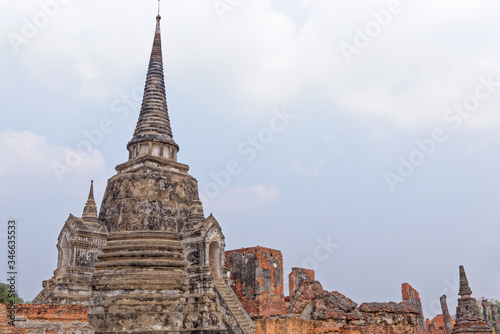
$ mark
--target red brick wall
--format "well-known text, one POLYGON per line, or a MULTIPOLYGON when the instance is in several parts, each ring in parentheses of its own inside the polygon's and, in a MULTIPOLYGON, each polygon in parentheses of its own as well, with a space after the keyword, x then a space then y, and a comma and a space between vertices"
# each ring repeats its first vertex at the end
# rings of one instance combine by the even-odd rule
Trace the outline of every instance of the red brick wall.
POLYGON ((405 320, 396 319, 390 315, 383 315, 395 321, 390 324, 382 321, 376 323, 364 322, 360 322, 351 325, 334 321, 319 321, 305 320, 298 318, 292 318, 284 317, 272 319, 259 319, 255 320, 255 334, 329 334, 329 333, 344 334, 416 334, 416 326, 410 324, 405 320))
POLYGON ((245 309, 252 319, 284 315, 288 313, 288 305, 290 304, 284 301, 268 298, 264 298, 257 300, 251 300, 249 299, 241 301, 242 305, 245 309))
POLYGON ((297 318, 280 318, 276 319, 261 319, 255 320, 255 334, 311 334, 334 333, 338 333, 338 326, 329 322, 317 321, 310 321, 297 318))
POLYGON ((230 270, 230 276, 234 283, 233 289, 242 304, 252 318, 264 317, 287 314, 287 304, 284 299, 283 284, 283 264, 282 255, 280 251, 258 246, 258 247, 247 248, 229 251, 225 252, 227 265, 230 270))
POLYGON ((0 304, 0 333, 5 334, 12 334, 16 332, 14 332, 14 328, 13 326, 8 324, 10 320, 8 316, 7 304, 0 304))
POLYGON ((256 247, 238 249, 225 252, 227 264, 230 270, 231 278, 236 282, 235 293, 242 299, 250 298, 253 299, 265 296, 270 296, 280 298, 284 298, 283 281, 283 261, 281 251, 258 246, 256 247), (269 288, 265 288, 263 285, 266 279, 270 280, 269 288), (263 270, 269 273, 268 278, 262 275, 263 270), (252 280, 250 283, 249 278, 252 280))
MULTIPOLYGON (((444 319, 442 314, 438 314, 440 315, 435 316, 432 320, 426 319, 426 330, 425 334, 446 334, 446 331, 444 323, 444 319)), ((452 320, 451 319, 452 327, 456 321, 452 320)))
POLYGON ((17 304, 15 310, 16 320, 16 326, 15 330, 11 325, 8 325, 9 318, 8 317, 6 304, 0 304, 0 329, 2 334, 19 334, 30 333, 45 327, 51 324, 52 329, 44 329, 46 334, 53 333, 61 334, 64 333, 72 333, 78 330, 81 333, 91 333, 95 332, 87 322, 88 309, 81 305, 39 305, 17 304))
POLYGON ((62 306, 58 305, 39 305, 19 304, 16 310, 16 315, 25 317, 26 319, 35 320, 42 320, 58 322, 70 322, 77 321, 86 322, 89 310, 81 305, 66 305, 62 306))
POLYGON ((407 301, 406 302, 413 300, 418 301, 420 301, 419 293, 418 293, 416 289, 414 289, 411 285, 407 283, 403 283, 402 286, 402 293, 403 301, 407 301))

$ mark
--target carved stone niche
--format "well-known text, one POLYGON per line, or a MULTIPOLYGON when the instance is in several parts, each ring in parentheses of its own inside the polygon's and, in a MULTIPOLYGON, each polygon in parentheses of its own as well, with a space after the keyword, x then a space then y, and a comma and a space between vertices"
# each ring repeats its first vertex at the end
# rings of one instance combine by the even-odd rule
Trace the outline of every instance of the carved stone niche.
POLYGON ((222 279, 224 275, 225 259, 224 251, 225 249, 225 239, 219 224, 215 218, 211 214, 205 221, 206 234, 204 238, 205 250, 205 265, 210 267, 210 273, 214 279, 222 279))
POLYGON ((66 276, 75 270, 92 272, 94 269, 94 265, 101 248, 104 244, 104 235, 103 231, 85 223, 82 218, 78 218, 70 215, 62 229, 58 238, 58 242, 57 246, 58 252, 58 259, 57 268, 53 275, 58 278, 66 276))
POLYGON ((58 259, 57 268, 54 274, 57 277, 61 277, 66 276, 69 268, 74 265, 74 258, 73 249, 72 245, 75 238, 75 236, 72 230, 68 225, 74 224, 71 215, 62 230, 58 239, 57 250, 58 248, 58 259))

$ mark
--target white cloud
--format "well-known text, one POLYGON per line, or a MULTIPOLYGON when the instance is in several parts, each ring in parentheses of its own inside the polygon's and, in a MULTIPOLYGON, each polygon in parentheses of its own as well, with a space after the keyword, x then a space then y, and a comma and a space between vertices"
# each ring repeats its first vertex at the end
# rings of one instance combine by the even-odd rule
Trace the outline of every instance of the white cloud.
MULTIPOLYGON (((341 43, 352 43, 358 27, 362 29, 374 18, 372 13, 387 9, 389 0, 345 2, 321 0, 302 1, 308 13, 296 19, 296 10, 286 11, 283 5, 276 6, 269 0, 244 1, 220 20, 211 1, 169 1, 162 9, 162 27, 166 70, 175 77, 177 88, 185 82, 193 96, 208 96, 217 101, 233 99, 256 110, 258 106, 292 105, 296 96, 303 96, 305 88, 321 93, 345 111, 388 121, 399 127, 408 128, 441 122, 442 113, 454 103, 463 99, 475 85, 478 76, 500 72, 500 48, 496 42, 500 24, 494 14, 500 10, 500 3, 492 0, 468 1, 401 1, 403 12, 392 17, 391 22, 348 64, 340 49, 341 43)), ((90 0, 84 3, 72 2, 61 6, 58 12, 23 49, 22 57, 17 60, 44 84, 62 87, 70 80, 82 97, 98 97, 120 94, 130 86, 128 74, 123 82, 116 82, 116 73, 143 73, 152 40, 154 6, 146 6, 140 1, 111 0, 106 2, 90 0), (124 9, 123 15, 109 16, 116 8, 124 9)), ((25 2, 9 1, 4 4, 10 14, 0 15, 3 21, 0 33, 20 32, 25 17, 29 19, 41 8, 37 0, 25 2)), ((469 123, 479 127, 500 125, 500 114, 495 111, 500 97, 481 110, 481 116, 469 123)), ((238 110, 226 108, 241 117, 259 117, 259 112, 250 112, 243 107, 238 110)), ((2 49, 11 50, 10 46, 4 45, 2 49)))
MULTIPOLYGON (((345 109, 368 117, 385 119, 400 127, 408 128, 440 122, 444 111, 454 103, 462 100, 476 84, 478 76, 490 73, 500 73, 500 62, 494 61, 500 50, 493 40, 500 29, 500 25, 489 12, 500 9, 500 5, 491 1, 468 2, 464 1, 435 2, 423 1, 416 3, 401 1, 404 9, 402 13, 393 17, 392 22, 357 55, 353 56, 350 65, 344 58, 339 47, 342 42, 353 43, 357 27, 363 29, 367 22, 372 21, 371 11, 383 10, 387 1, 370 2, 366 1, 356 2, 356 12, 350 4, 340 5, 333 2, 315 1, 315 14, 304 34, 322 37, 316 41, 319 48, 324 49, 325 57, 317 59, 317 65, 313 70, 311 80, 334 102, 345 109), (483 23, 488 21, 488 29, 483 23), (479 14, 471 15, 471 11, 479 14)), ((482 125, 500 125, 500 117, 491 106, 484 110, 490 120, 482 125)))
POLYGON ((292 171, 296 172, 301 175, 306 177, 317 176, 325 164, 325 160, 315 159, 312 162, 308 163, 306 163, 302 161, 298 161, 294 162, 291 166, 292 171))
POLYGON ((94 149, 90 154, 78 152, 72 149, 52 145, 48 143, 45 137, 29 131, 18 132, 13 130, 0 131, 0 155, 6 158, 0 160, 0 178, 10 178, 15 175, 25 178, 38 177, 42 176, 54 181, 77 177, 90 174, 96 174, 100 175, 104 170, 104 157, 99 151, 94 149), (59 178, 57 168, 63 168, 59 170, 59 178))
POLYGON ((281 195, 279 188, 275 185, 271 185, 267 186, 262 184, 258 184, 250 187, 228 187, 221 190, 218 196, 211 201, 207 208, 216 212, 220 210, 228 211, 246 211, 265 208, 275 203, 280 199, 281 195))
POLYGON ((479 143, 466 145, 465 147, 465 151, 469 154, 473 154, 487 149, 498 144, 499 140, 498 136, 489 136, 487 137, 482 139, 479 143))

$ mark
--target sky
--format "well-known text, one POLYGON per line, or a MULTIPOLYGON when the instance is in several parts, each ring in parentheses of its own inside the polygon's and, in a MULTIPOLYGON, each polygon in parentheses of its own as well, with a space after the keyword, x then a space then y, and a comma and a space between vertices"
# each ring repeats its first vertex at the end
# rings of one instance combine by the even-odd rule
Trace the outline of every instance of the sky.
MULTIPOLYGON (((474 296, 500 299, 499 223, 500 165, 500 2, 492 0, 346 1, 324 0, 163 0, 161 6, 163 50, 168 105, 174 138, 180 147, 178 160, 191 166, 190 174, 197 178, 206 216, 213 212, 226 237, 226 250, 260 245, 282 251, 286 278, 292 267, 311 267, 326 290, 340 292, 357 302, 401 301, 401 284, 406 281, 420 292, 426 318, 440 313, 439 297, 446 293, 452 314, 456 306, 459 266, 464 264, 474 296)), ((99 205, 115 166, 128 160, 127 144, 137 122, 155 26, 156 0, 78 0, 0 0, 0 214, 1 280, 5 282, 7 269, 7 220, 17 221, 17 288, 22 299, 33 300, 57 266, 57 237, 70 213, 81 217, 91 179, 99 205)))

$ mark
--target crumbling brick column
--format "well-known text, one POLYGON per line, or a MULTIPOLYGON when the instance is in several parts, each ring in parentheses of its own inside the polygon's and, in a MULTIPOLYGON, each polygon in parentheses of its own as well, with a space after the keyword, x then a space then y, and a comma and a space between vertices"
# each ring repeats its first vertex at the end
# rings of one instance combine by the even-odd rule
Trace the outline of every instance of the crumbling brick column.
POLYGON ((421 333, 425 332, 425 319, 423 313, 423 309, 421 301, 419 294, 416 289, 414 289, 411 285, 407 283, 403 283, 402 286, 402 291, 403 301, 415 307, 420 313, 419 325, 419 329, 421 333))
POLYGON ((233 289, 236 295, 240 300, 243 306, 252 318, 266 317, 277 315, 282 315, 287 313, 287 307, 285 303, 283 288, 283 261, 281 251, 258 246, 257 247, 238 249, 225 252, 227 265, 230 270, 230 276, 233 283, 233 289))
POLYGON ((302 283, 303 282, 311 282, 315 280, 315 274, 314 270, 307 269, 294 267, 289 275, 289 294, 290 298, 292 298, 296 290, 302 283))
POLYGON ((446 334, 451 334, 452 330, 452 320, 450 315, 449 312, 447 304, 446 295, 440 296, 440 300, 443 318, 445 330, 446 330, 446 334))

